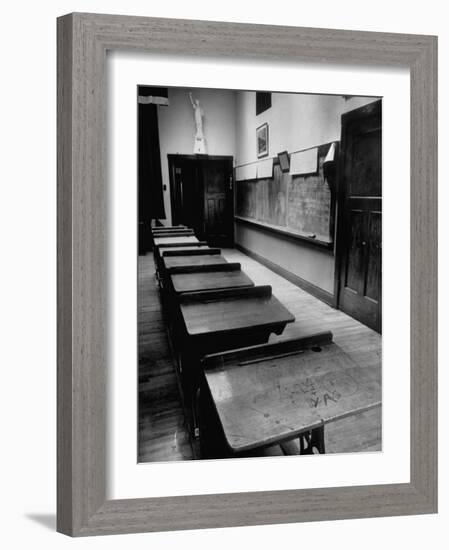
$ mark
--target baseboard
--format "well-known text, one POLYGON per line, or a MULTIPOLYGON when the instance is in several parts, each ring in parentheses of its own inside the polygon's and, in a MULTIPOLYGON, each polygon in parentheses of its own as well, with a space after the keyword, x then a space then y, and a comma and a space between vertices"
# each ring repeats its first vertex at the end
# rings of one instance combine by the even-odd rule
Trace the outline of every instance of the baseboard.
POLYGON ((235 248, 239 250, 251 258, 254 259, 266 267, 312 295, 332 307, 336 307, 336 303, 334 295, 307 281, 287 270, 254 252, 249 250, 242 246, 236 243, 235 248))

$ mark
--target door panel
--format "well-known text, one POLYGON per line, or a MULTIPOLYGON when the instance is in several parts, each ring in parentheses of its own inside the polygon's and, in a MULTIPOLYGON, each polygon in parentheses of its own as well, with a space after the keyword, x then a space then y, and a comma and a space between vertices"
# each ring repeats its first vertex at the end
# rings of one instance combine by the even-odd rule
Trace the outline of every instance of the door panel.
POLYGON ((369 229, 370 239, 368 251, 367 272, 367 278, 365 295, 373 300, 378 302, 381 297, 381 252, 382 248, 381 225, 381 212, 370 212, 370 227, 369 229))
POLYGON ((217 246, 233 246, 233 206, 232 183, 232 160, 226 158, 224 159, 211 159, 203 160, 203 171, 204 193, 205 212, 204 229, 208 242, 217 246))
POLYGON ((352 137, 352 153, 350 157, 352 164, 350 168, 350 195, 359 196, 381 196, 381 139, 380 130, 369 131, 365 134, 359 133, 352 137))
POLYGON ((381 289, 382 213, 382 188, 381 151, 382 147, 381 124, 381 103, 380 101, 342 115, 341 177, 339 193, 339 216, 337 242, 337 267, 339 276, 338 289, 338 307, 349 314, 381 333, 381 289))
POLYGON ((364 284, 364 252, 363 241, 365 233, 364 224, 365 226, 365 213, 361 211, 351 211, 349 223, 350 241, 347 251, 347 257, 346 261, 347 265, 345 281, 346 288, 352 290, 357 293, 362 293, 364 284))

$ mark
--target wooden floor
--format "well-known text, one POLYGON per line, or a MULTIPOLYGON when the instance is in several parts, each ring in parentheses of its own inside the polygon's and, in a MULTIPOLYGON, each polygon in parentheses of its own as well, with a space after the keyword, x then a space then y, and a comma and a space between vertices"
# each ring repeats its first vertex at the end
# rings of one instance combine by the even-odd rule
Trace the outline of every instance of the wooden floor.
POLYGON ((165 327, 157 282, 155 276, 153 257, 152 253, 145 256, 139 256, 138 271, 138 310, 139 362, 139 439, 138 462, 184 460, 193 458, 192 450, 187 432, 184 427, 184 420, 171 353, 165 327))
MULTIPOLYGON (((165 328, 154 270, 153 255, 139 256, 139 278, 138 293, 139 315, 139 462, 181 460, 193 459, 192 449, 183 422, 183 416, 171 354, 165 328)), ((224 249, 223 254, 228 261, 240 262, 244 271, 257 284, 271 285, 275 296, 295 315, 296 323, 289 324, 281 336, 271 335, 270 342, 301 336, 325 330, 332 330, 334 341, 361 366, 375 365, 381 368, 381 336, 372 330, 338 310, 333 309, 254 260, 234 249, 224 249)), ((381 409, 377 408, 357 416, 338 421, 326 426, 326 453, 369 451, 381 451, 381 409)))

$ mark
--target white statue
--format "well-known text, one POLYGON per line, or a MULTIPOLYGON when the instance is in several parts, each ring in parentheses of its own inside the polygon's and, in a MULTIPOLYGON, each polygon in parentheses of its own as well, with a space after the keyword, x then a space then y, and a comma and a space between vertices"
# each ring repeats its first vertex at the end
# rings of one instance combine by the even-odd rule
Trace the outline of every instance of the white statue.
POLYGON ((203 129, 203 121, 204 113, 201 107, 198 99, 194 100, 191 93, 189 93, 190 100, 194 111, 194 118, 195 122, 196 130, 194 141, 194 154, 206 154, 206 144, 203 129))

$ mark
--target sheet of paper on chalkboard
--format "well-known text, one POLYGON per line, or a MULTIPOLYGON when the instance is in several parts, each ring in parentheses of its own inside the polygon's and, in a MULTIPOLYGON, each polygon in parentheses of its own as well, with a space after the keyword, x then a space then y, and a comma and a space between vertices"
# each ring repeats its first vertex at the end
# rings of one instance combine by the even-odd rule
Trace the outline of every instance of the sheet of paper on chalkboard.
POLYGON ((235 170, 235 177, 236 181, 242 181, 244 178, 244 171, 242 166, 238 166, 235 170))
POLYGON ((290 165, 290 175, 296 175, 316 173, 318 169, 318 148, 315 148, 302 151, 291 154, 290 165))
POLYGON ((333 162, 335 159, 335 152, 336 150, 335 143, 332 143, 330 146, 326 156, 323 162, 323 164, 330 163, 328 162, 333 162))
POLYGON ((244 165, 236 167, 236 181, 252 180, 257 178, 257 165, 253 163, 253 164, 244 165))
POLYGON ((269 158, 264 160, 257 163, 257 177, 258 179, 267 178, 272 178, 273 176, 273 158, 269 158))

